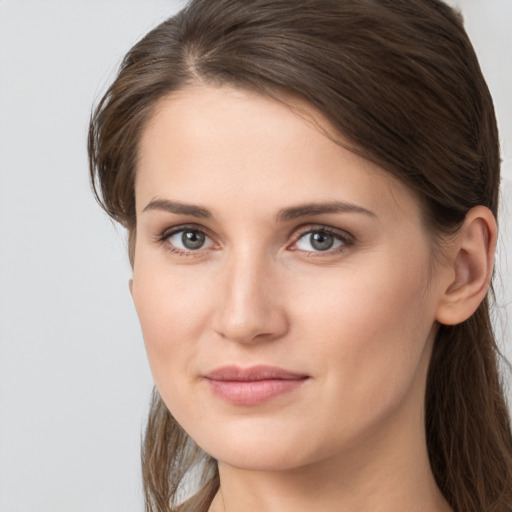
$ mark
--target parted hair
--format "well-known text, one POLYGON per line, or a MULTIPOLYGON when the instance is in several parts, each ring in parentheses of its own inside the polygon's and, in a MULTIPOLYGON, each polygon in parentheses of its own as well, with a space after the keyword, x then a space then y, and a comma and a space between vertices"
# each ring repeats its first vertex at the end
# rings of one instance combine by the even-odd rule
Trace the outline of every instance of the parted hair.
MULTIPOLYGON (((130 259, 133 264, 136 230, 134 182, 141 133, 161 99, 191 84, 228 85, 254 91, 284 101, 289 97, 302 98, 322 113, 355 153, 373 161, 408 186, 421 204, 424 225, 435 246, 440 243, 440 235, 456 231, 472 206, 485 205, 497 216, 500 169, 499 139, 492 99, 459 14, 440 0, 192 0, 178 13, 147 34, 124 57, 117 76, 92 113, 88 142, 91 178, 96 197, 108 214, 128 229, 130 259)), ((432 470, 440 490, 456 512, 512 512, 512 439, 510 418, 499 373, 500 357, 489 316, 493 290, 468 320, 455 326, 439 326, 428 374, 425 401, 427 446, 432 470)), ((155 389, 144 437, 142 463, 147 512, 170 512, 177 504, 181 482, 192 468, 203 469, 198 493, 178 509, 193 512, 206 511, 220 484, 215 460, 200 450, 176 422, 155 389)))

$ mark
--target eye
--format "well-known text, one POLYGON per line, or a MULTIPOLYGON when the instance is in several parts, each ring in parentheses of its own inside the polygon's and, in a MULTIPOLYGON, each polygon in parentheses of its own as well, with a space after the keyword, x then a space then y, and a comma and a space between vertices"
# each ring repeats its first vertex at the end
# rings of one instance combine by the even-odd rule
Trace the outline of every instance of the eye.
POLYGON ((209 248, 209 247, 213 246, 213 241, 201 230, 189 228, 181 228, 166 233, 162 236, 162 240, 168 243, 172 247, 170 247, 173 252, 183 253, 187 253, 209 248))
POLYGON ((350 245, 350 241, 348 237, 324 228, 320 229, 310 230, 302 234, 294 244, 294 249, 296 249, 307 252, 322 252, 335 251, 343 247, 350 245))

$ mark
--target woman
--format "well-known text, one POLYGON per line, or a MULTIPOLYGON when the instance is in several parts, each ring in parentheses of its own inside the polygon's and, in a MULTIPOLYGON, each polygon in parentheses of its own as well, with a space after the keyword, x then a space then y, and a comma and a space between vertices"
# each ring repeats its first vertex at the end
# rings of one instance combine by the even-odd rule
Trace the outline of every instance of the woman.
POLYGON ((305 510, 512 511, 512 440, 509 417, 498 372, 499 356, 490 324, 488 294, 495 245, 500 156, 493 104, 459 15, 438 0, 254 0, 192 0, 184 10, 152 31, 126 55, 118 76, 93 114, 89 138, 91 174, 101 206, 128 229, 130 258, 134 271, 130 288, 140 321, 156 387, 143 448, 143 472, 147 511, 164 512, 179 503, 179 485, 191 470, 201 470, 200 491, 179 507, 179 511, 300 511, 305 510))

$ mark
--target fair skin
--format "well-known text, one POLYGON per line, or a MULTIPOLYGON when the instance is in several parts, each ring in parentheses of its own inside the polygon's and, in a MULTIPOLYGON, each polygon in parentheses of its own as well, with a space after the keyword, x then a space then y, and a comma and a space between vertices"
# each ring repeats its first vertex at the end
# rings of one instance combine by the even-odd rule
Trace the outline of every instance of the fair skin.
POLYGON ((333 133, 325 119, 306 104, 296 104, 303 113, 262 95, 232 88, 199 85, 186 88, 162 100, 142 135, 136 181, 137 228, 132 292, 156 385, 167 407, 189 435, 219 462, 221 489, 211 505, 210 512, 450 511, 434 481, 426 452, 423 403, 428 366, 438 322, 456 323, 468 317, 485 295, 491 273, 495 234, 494 218, 484 207, 472 209, 462 229, 446 244, 441 257, 433 259, 432 242, 422 225, 419 204, 408 189, 381 169, 331 141, 325 132, 333 133), (220 378, 215 372, 228 366, 259 373, 260 384, 220 378), (290 381, 261 374, 261 364, 290 373, 290 381))

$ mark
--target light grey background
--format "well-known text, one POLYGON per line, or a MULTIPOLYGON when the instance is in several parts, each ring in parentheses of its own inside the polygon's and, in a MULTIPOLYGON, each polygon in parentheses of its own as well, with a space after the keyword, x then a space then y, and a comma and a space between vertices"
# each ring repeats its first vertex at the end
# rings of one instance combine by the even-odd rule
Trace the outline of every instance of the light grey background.
MULTIPOLYGON (((100 97, 124 53, 148 30, 178 9, 182 2, 158 0, 0 0, 0 512, 132 512, 143 511, 139 464, 140 437, 152 384, 137 320, 128 292, 129 266, 126 259, 124 235, 108 221, 93 200, 89 189, 85 142, 91 104, 100 97)), ((506 332, 506 352, 510 358, 512 333, 504 313, 512 314, 512 245, 512 0, 458 0, 494 97, 500 124, 504 159, 500 242, 498 256, 498 330, 506 332)))

